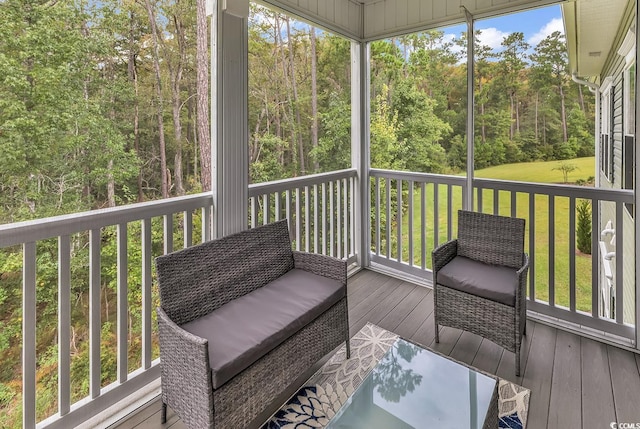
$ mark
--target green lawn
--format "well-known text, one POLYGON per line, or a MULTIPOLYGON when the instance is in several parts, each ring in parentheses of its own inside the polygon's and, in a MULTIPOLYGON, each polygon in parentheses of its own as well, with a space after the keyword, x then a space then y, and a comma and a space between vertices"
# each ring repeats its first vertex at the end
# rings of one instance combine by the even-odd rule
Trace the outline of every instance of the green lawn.
POLYGON ((585 180, 591 176, 595 176, 595 157, 586 157, 564 161, 532 162, 502 165, 475 171, 475 176, 479 178, 485 178, 520 181, 527 182, 550 183, 563 183, 563 177, 562 172, 554 169, 564 163, 578 167, 573 172, 569 173, 568 178, 569 183, 574 183, 580 179, 585 180))
MULTIPOLYGON (((555 304, 569 307, 569 199, 556 197, 554 223, 555 227, 554 238, 555 251, 554 262, 555 304)), ((535 199, 535 274, 536 300, 549 301, 549 197, 539 194, 535 199)), ((553 169, 561 163, 554 161, 504 165, 476 171, 476 177, 545 183, 563 183, 562 173, 553 169)), ((583 255, 578 252, 576 258, 577 309, 587 312, 591 312, 591 255, 583 255)), ((431 268, 430 253, 434 246, 434 209, 434 184, 426 184, 425 189, 425 242, 426 266, 431 268)), ((415 184, 413 196, 413 263, 419 267, 422 263, 421 225, 422 226, 420 185, 415 184)), ((438 185, 438 244, 446 241, 448 237, 447 225, 448 191, 446 185, 438 185)), ((569 182, 587 178, 594 175, 594 157, 566 161, 575 165, 579 168, 569 175, 569 182)), ((527 220, 527 232, 530 224, 529 215, 529 196, 525 194, 517 194, 516 203, 516 214, 527 220)), ((405 212, 402 219, 402 239, 403 261, 409 261, 409 213, 405 212)), ((461 188, 453 187, 451 192, 452 222, 454 230, 457 223, 456 213, 461 207, 461 188)), ((509 192, 500 192, 498 196, 499 202, 499 214, 511 215, 511 200, 509 192)), ((484 190, 483 195, 483 212, 493 211, 493 190, 484 190)), ((391 257, 397 258, 397 234, 394 226, 391 257)), ((528 234, 525 244, 526 251, 530 254, 528 234)), ((383 231, 382 252, 386 251, 383 231)), ((407 199, 407 185, 405 184, 404 198, 407 199)), ((386 210, 383 198, 381 212, 386 210)), ((450 233, 456 236, 455 230, 450 233)))

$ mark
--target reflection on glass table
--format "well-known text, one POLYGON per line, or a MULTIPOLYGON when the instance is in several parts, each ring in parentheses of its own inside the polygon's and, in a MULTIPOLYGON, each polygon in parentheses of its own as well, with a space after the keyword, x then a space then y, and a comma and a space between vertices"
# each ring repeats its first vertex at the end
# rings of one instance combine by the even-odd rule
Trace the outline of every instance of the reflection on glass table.
POLYGON ((495 393, 497 380, 409 342, 399 339, 381 360, 329 423, 328 428, 365 428, 369 429, 386 428, 400 429, 409 428, 483 428, 489 410, 498 413, 495 393))

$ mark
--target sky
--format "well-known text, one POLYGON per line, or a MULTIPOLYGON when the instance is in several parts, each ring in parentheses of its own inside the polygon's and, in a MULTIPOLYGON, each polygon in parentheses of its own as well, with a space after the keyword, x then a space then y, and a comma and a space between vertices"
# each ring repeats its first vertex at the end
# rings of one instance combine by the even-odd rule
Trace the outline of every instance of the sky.
MULTIPOLYGON (((497 51, 501 50, 501 43, 505 36, 513 32, 519 31, 523 33, 526 41, 533 47, 546 37, 555 31, 565 32, 564 31, 560 6, 556 5, 553 6, 534 9, 524 12, 476 21, 475 26, 476 30, 482 30, 480 37, 481 43, 491 47, 497 51)), ((447 35, 459 37, 461 31, 466 31, 466 25, 460 25, 443 29, 447 35)))

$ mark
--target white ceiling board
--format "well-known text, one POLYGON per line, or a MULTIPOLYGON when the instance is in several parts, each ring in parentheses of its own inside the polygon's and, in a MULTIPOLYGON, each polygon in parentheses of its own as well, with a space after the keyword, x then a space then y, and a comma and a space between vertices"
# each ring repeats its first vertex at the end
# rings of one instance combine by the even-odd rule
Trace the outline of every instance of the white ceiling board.
POLYGON ((558 0, 384 0, 385 10, 401 11, 401 15, 395 14, 394 20, 379 17, 379 3, 364 4, 364 29, 363 40, 375 40, 413 32, 421 31, 465 22, 465 15, 460 6, 465 6, 477 20, 490 17, 558 3, 558 0), (416 19, 415 14, 405 14, 404 10, 419 11, 420 20, 416 19))
POLYGON ((565 18, 565 25, 569 50, 569 55, 571 71, 582 77, 596 76, 600 75, 606 61, 613 47, 614 42, 619 31, 627 31, 619 28, 627 5, 627 0, 576 0, 574 4, 563 5, 563 14, 565 18))

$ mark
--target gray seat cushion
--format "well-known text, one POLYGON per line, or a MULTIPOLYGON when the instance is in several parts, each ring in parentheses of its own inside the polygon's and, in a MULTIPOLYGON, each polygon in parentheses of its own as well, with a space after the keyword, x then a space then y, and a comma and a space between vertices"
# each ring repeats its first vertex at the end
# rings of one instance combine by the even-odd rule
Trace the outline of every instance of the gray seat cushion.
POLYGON ((293 269, 274 281, 226 304, 209 314, 182 326, 186 331, 208 340, 208 348, 214 390, 218 388, 272 350, 324 312, 346 295, 346 287, 339 282, 298 269, 293 269))
POLYGON ((480 262, 461 256, 457 256, 442 268, 437 274, 437 283, 464 292, 514 307, 517 284, 517 270, 509 267, 491 265, 480 262))

